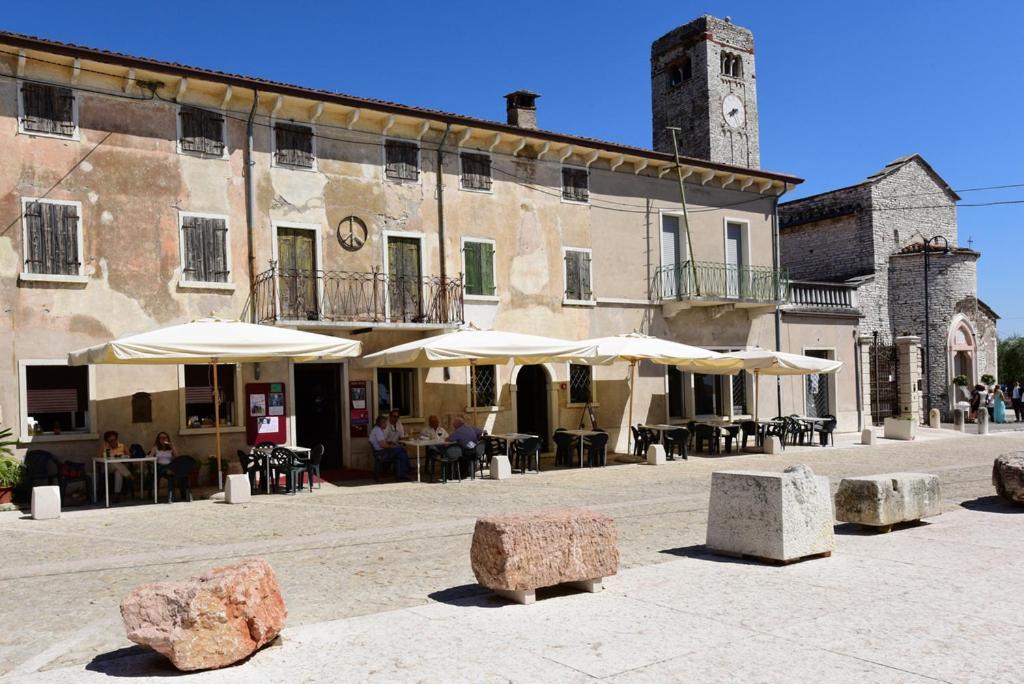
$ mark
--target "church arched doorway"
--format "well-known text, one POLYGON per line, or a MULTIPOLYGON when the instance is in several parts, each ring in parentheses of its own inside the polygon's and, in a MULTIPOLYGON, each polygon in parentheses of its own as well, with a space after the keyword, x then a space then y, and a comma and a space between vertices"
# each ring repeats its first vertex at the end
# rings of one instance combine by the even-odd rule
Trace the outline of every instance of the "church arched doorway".
POLYGON ((959 315, 952 321, 949 337, 949 357, 950 381, 960 376, 964 376, 967 382, 964 388, 958 388, 954 382, 953 405, 969 398, 970 389, 977 383, 976 362, 977 358, 975 335, 968 320, 959 315))

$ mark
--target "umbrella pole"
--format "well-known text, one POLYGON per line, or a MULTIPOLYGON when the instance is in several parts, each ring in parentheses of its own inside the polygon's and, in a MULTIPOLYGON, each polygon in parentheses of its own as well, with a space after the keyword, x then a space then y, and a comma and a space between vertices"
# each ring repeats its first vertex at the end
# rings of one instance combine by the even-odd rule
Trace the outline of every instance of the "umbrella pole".
POLYGON ((635 373, 636 361, 631 361, 630 364, 629 387, 630 391, 629 402, 629 418, 627 428, 627 453, 632 454, 631 434, 632 434, 633 407, 635 388, 635 373))
POLYGON ((757 422, 759 418, 759 404, 758 400, 759 388, 759 370, 755 368, 754 371, 754 421, 757 422))
POLYGON ((213 398, 215 418, 215 445, 217 465, 218 488, 223 490, 223 479, 221 465, 221 438, 220 429, 219 396, 218 373, 216 358, 211 363, 212 367, 213 383, 213 398))
POLYGON ((475 362, 471 360, 470 363, 470 404, 469 408, 472 409, 476 407, 476 398, 475 389, 476 383, 475 362))

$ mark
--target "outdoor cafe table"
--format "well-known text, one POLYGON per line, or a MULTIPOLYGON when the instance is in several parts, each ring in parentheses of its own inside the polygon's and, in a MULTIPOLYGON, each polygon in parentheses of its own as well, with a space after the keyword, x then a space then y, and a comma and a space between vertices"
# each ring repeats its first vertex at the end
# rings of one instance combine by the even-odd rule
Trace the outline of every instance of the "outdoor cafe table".
POLYGON ((147 456, 139 458, 127 457, 118 457, 114 458, 98 457, 93 459, 93 478, 92 482, 93 492, 93 501, 97 499, 97 463, 103 463, 105 506, 109 507, 110 503, 109 496, 109 464, 139 464, 140 473, 139 482, 139 492, 141 497, 143 489, 142 480, 145 469, 143 463, 153 463, 153 495, 154 503, 157 503, 157 475, 156 458, 147 456))
POLYGON ((421 482, 421 447, 442 446, 454 444, 454 442, 447 440, 424 438, 401 439, 399 443, 416 447, 416 481, 421 482))
MULTIPOLYGON (((523 433, 507 433, 490 435, 488 437, 499 439, 505 442, 506 446, 506 453, 511 463, 512 455, 512 451, 513 443, 529 439, 540 438, 536 435, 523 433)), ((527 466, 524 460, 523 469, 523 473, 527 473, 527 466)))
POLYGON ((578 445, 579 460, 580 466, 578 467, 583 468, 583 438, 590 437, 602 433, 599 431, 593 430, 578 429, 574 430, 568 430, 562 431, 562 434, 567 434, 576 436, 580 438, 578 445))
MULTIPOLYGON (((275 448, 286 448, 302 458, 309 458, 311 450, 310 448, 292 445, 275 445, 275 448)), ((265 462, 265 487, 268 494, 271 492, 271 485, 270 481, 271 467, 269 454, 264 460, 265 462)))
POLYGON ((683 425, 655 424, 645 424, 640 427, 658 432, 659 437, 658 442, 663 443, 665 433, 673 430, 686 427, 683 425))

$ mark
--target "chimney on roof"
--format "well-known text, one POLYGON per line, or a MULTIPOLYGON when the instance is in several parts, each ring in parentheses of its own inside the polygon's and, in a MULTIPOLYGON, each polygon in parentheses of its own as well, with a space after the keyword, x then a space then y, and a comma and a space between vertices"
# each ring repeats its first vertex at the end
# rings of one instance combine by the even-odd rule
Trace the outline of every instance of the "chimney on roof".
POLYGON ((505 95, 507 106, 507 124, 529 129, 537 129, 536 106, 536 100, 541 95, 527 90, 518 90, 505 95))

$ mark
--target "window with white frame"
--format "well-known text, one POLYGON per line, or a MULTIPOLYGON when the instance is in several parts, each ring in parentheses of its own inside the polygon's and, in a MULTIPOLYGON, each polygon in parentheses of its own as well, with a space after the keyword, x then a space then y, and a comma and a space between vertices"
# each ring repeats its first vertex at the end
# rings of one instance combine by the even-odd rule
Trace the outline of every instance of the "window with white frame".
POLYGON ((569 381, 568 385, 569 397, 569 404, 578 405, 585 405, 594 401, 593 390, 593 380, 592 367, 587 365, 573 364, 569 364, 569 381))
POLYGON ((482 191, 490 191, 492 186, 491 158, 488 154, 464 152, 460 155, 461 169, 460 179, 462 189, 482 191))
POLYGON ((313 141, 313 130, 311 126, 293 123, 275 122, 274 127, 274 160, 276 165, 310 169, 314 168, 315 160, 313 141))
POLYGON ((385 175, 389 180, 404 181, 417 181, 419 174, 419 148, 417 144, 411 142, 396 140, 387 140, 385 144, 385 175))
POLYGON ((585 203, 589 202, 589 173, 587 169, 583 168, 562 166, 562 197, 566 200, 585 203))
POLYGON ((224 154, 226 148, 225 141, 225 120, 222 114, 194 107, 182 106, 179 110, 179 150, 184 153, 221 158, 224 154))
POLYGON ((494 296, 496 292, 494 269, 495 259, 495 246, 493 241, 466 239, 463 243, 464 281, 465 294, 476 296, 494 296))
POLYGON ((20 364, 23 393, 22 414, 22 428, 24 436, 79 434, 93 433, 90 406, 92 394, 90 366, 69 366, 65 360, 57 361, 26 361, 20 364))
POLYGON ((82 232, 80 203, 49 200, 25 199, 23 203, 25 273, 36 274, 81 276, 82 256, 82 232))
POLYGON ((385 415, 393 410, 397 410, 401 416, 406 417, 414 416, 418 413, 419 391, 419 377, 417 369, 403 368, 377 368, 376 373, 378 415, 385 415))
POLYGON ((228 283, 230 274, 229 251, 227 236, 227 223, 226 218, 188 214, 181 214, 181 225, 182 280, 188 282, 211 283, 228 283))
POLYGON ((592 301, 591 274, 591 254, 590 250, 568 248, 564 251, 565 273, 565 299, 571 301, 592 301))
POLYGON ((472 408, 489 408, 497 405, 497 367, 493 365, 476 365, 470 373, 474 381, 470 399, 472 408))
POLYGON ((77 117, 77 104, 74 91, 70 88, 47 84, 23 82, 20 87, 20 102, 21 106, 19 128, 21 132, 68 138, 76 138, 78 134, 77 117))
MULTIPOLYGON (((213 428, 215 424, 213 369, 211 364, 192 364, 183 366, 183 381, 182 385, 185 422, 184 427, 188 429, 213 428)), ((220 426, 225 427, 233 427, 238 419, 237 406, 237 397, 239 374, 236 364, 217 364, 217 378, 220 426)))

